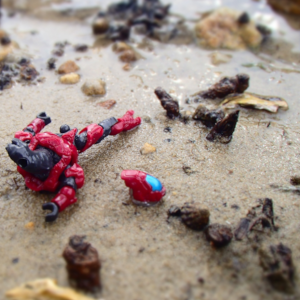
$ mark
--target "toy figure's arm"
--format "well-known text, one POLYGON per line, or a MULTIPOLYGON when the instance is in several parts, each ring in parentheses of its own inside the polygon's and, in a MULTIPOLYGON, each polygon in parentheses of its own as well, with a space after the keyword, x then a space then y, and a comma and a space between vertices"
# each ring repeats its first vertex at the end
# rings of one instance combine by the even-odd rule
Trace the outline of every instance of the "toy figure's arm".
POLYGON ((38 114, 36 118, 25 128, 21 131, 16 132, 15 137, 16 138, 20 139, 22 141, 30 140, 33 136, 40 132, 43 128, 51 122, 51 120, 49 116, 47 116, 45 112, 41 112, 43 113, 38 114))
POLYGON ((74 164, 73 166, 66 169, 60 178, 60 189, 57 195, 53 198, 51 202, 47 203, 42 206, 43 210, 50 210, 52 213, 47 214, 45 218, 46 222, 51 222, 55 221, 58 216, 58 214, 69 206, 77 202, 77 198, 75 196, 77 189, 82 187, 84 183, 84 173, 82 168, 78 164, 74 164))
POLYGON ((106 136, 110 135, 114 135, 118 134, 123 131, 127 131, 134 128, 139 125, 140 125, 141 121, 141 117, 133 118, 134 111, 130 110, 132 111, 127 111, 123 117, 118 119, 112 118, 105 120, 98 124, 92 124, 83 129, 75 138, 75 145, 77 149, 81 152, 83 152, 93 145, 93 144, 100 143, 106 136))

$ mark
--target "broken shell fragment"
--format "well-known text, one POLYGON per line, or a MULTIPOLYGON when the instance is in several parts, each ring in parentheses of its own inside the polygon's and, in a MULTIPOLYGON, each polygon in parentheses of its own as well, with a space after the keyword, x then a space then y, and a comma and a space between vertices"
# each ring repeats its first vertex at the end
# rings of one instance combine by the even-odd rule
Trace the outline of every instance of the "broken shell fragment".
POLYGON ((223 98, 230 94, 235 93, 243 93, 249 86, 249 76, 246 74, 237 74, 236 76, 232 77, 225 77, 223 78, 208 89, 209 90, 199 92, 197 95, 204 99, 210 99, 223 98))
POLYGON ((218 142, 226 144, 230 142, 238 120, 239 112, 238 110, 230 114, 215 125, 210 132, 206 137, 206 139, 212 142, 218 141, 218 142))
POLYGON ((220 105, 227 108, 232 108, 237 106, 238 105, 242 107, 247 107, 256 109, 261 110, 265 110, 273 113, 277 113, 278 109, 281 108, 284 110, 288 110, 288 105, 286 101, 282 98, 275 96, 265 96, 257 94, 246 92, 248 93, 240 94, 236 95, 238 94, 229 95, 220 105))
POLYGON ((160 101, 163 108, 167 111, 167 116, 172 119, 173 119, 179 116, 180 115, 179 110, 179 106, 178 102, 173 99, 165 90, 160 87, 159 87, 154 90, 155 94, 160 101))
POLYGON ((206 127, 211 128, 217 123, 222 120, 225 116, 225 114, 223 110, 221 109, 212 110, 208 110, 203 104, 200 104, 196 109, 193 115, 193 119, 199 121, 201 121, 206 127))
POLYGON ((181 218, 183 223, 188 227, 195 230, 201 230, 205 228, 203 227, 208 226, 210 213, 207 207, 199 203, 195 202, 187 202, 182 206, 181 211, 181 218))
POLYGON ((101 265, 97 251, 90 243, 84 242, 84 236, 79 236, 75 235, 69 238, 69 243, 66 247, 63 252, 63 256, 67 263, 66 269, 67 268, 69 280, 71 284, 80 289, 91 292, 97 290, 101 287, 100 278, 100 271, 101 265))
POLYGON ((166 192, 166 189, 158 179, 144 172, 136 170, 123 170, 121 174, 121 178, 125 181, 126 186, 130 188, 130 191, 132 196, 132 200, 134 204, 144 206, 151 206, 156 204, 160 202, 166 192))
POLYGON ((10 298, 17 300, 34 300, 32 299, 41 300, 39 299, 48 300, 92 300, 95 298, 91 298, 77 292, 70 288, 66 288, 58 286, 55 280, 48 278, 43 279, 39 279, 23 284, 19 287, 7 291, 5 295, 10 298))
POLYGON ((221 247, 225 246, 231 242, 233 236, 231 228, 225 225, 223 225, 215 223, 210 225, 206 228, 205 233, 207 240, 210 241, 213 246, 217 247, 221 247))

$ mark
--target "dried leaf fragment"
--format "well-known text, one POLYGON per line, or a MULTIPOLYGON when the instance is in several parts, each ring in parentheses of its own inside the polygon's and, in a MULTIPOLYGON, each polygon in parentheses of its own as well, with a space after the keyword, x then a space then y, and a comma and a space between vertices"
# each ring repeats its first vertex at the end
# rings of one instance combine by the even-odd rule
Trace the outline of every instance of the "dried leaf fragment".
POLYGON ((249 76, 246 74, 241 73, 233 77, 225 77, 223 78, 218 82, 211 86, 208 90, 198 92, 198 96, 199 96, 204 99, 210 99, 223 98, 230 94, 235 93, 243 93, 249 86, 249 76))
POLYGON ((7 291, 5 295, 10 298, 17 300, 34 300, 32 299, 39 300, 94 300, 94 299, 86 296, 77 292, 70 288, 66 288, 58 286, 55 280, 48 278, 43 279, 39 279, 26 283, 25 283, 18 287, 7 291))
POLYGON ((230 114, 215 125, 210 132, 206 137, 206 139, 212 142, 218 141, 219 142, 226 144, 230 142, 238 120, 239 112, 238 110, 230 114))
POLYGON ((225 116, 225 114, 222 109, 210 110, 209 110, 202 104, 200 104, 196 109, 193 115, 193 119, 199 121, 205 125, 206 127, 211 128, 215 126, 215 124, 222 120, 225 116))
POLYGON ((235 239, 237 240, 241 240, 245 237, 246 237, 248 233, 251 220, 247 218, 242 218, 241 217, 240 222, 234 233, 235 239))
POLYGON ((265 96, 252 93, 246 93, 242 94, 236 94, 230 95, 219 105, 228 108, 232 108, 237 106, 238 105, 242 107, 247 107, 261 110, 265 110, 273 113, 277 113, 278 109, 281 108, 285 110, 289 109, 288 108, 288 104, 283 98, 275 96, 265 96))

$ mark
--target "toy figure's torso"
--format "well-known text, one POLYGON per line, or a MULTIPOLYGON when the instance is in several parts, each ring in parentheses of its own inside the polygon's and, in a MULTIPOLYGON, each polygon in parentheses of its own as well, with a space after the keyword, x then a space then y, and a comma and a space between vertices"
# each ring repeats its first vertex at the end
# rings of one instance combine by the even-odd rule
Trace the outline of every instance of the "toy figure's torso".
POLYGON ((63 172, 69 167, 69 168, 77 164, 78 158, 78 153, 76 147, 71 143, 75 135, 77 130, 75 129, 61 136, 61 137, 55 134, 49 132, 39 133, 34 136, 31 140, 29 144, 29 149, 33 151, 42 148, 49 151, 49 153, 52 152, 53 159, 57 159, 57 155, 60 158, 58 162, 54 162, 53 166, 47 178, 43 180, 19 167, 18 168, 19 173, 24 177, 25 181, 27 187, 35 191, 42 191, 42 190, 54 192, 58 188, 59 184, 59 179, 63 172))

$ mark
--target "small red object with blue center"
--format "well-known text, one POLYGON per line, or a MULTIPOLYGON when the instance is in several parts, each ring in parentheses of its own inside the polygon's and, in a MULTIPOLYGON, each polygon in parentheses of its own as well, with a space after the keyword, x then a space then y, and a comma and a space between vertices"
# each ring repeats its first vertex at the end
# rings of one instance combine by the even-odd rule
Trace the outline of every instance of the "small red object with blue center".
POLYGON ((125 182, 126 186, 130 188, 132 195, 133 199, 132 199, 135 204, 140 205, 149 206, 157 204, 162 199, 166 192, 165 188, 159 180, 153 176, 141 171, 135 170, 125 170, 121 172, 121 177, 125 182))

